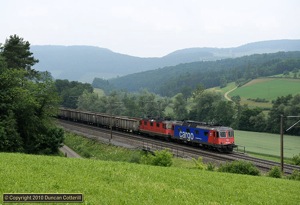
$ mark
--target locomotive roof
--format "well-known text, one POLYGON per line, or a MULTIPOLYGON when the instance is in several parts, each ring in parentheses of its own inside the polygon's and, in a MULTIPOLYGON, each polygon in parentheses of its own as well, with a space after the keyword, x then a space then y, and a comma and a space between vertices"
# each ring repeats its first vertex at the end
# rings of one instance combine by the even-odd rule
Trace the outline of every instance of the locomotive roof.
POLYGON ((159 122, 169 122, 169 120, 162 118, 143 118, 142 120, 146 121, 159 122))
POLYGON ((205 122, 193 121, 188 120, 190 121, 177 121, 173 123, 175 124, 188 127, 197 128, 213 129, 224 130, 232 129, 233 128, 223 126, 219 124, 209 123, 205 122))

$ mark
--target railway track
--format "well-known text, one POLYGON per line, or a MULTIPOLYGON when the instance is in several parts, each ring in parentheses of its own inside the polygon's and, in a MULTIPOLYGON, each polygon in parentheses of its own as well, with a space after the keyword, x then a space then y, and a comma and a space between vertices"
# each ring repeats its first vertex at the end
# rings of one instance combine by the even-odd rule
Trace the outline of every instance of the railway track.
MULTIPOLYGON (((182 157, 187 157, 194 158, 203 157, 203 162, 210 162, 212 161, 217 164, 238 160, 243 160, 252 162, 255 165, 262 171, 265 172, 269 171, 272 167, 276 166, 280 166, 280 163, 253 157, 247 155, 242 153, 236 152, 229 154, 220 153, 207 150, 199 149, 199 147, 195 147, 184 144, 180 144, 172 142, 150 138, 146 138, 143 136, 112 130, 112 132, 108 129, 104 128, 76 122, 63 120, 58 120, 58 123, 67 130, 81 134, 89 138, 97 139, 98 140, 104 142, 135 149, 141 149, 153 152, 154 150, 169 149, 175 156, 182 157)), ((284 174, 291 174, 295 170, 300 171, 300 166, 292 165, 288 164, 284 164, 284 174)))
MULTIPOLYGON (((261 169, 266 169, 264 170, 269 171, 272 167, 276 166, 279 167, 282 165, 278 162, 276 162, 262 159, 256 158, 251 156, 236 152, 235 151, 232 155, 238 159, 239 160, 251 161, 254 164, 261 169)), ((284 164, 284 173, 286 174, 290 174, 295 170, 296 170, 300 171, 300 166, 288 164, 284 164)))

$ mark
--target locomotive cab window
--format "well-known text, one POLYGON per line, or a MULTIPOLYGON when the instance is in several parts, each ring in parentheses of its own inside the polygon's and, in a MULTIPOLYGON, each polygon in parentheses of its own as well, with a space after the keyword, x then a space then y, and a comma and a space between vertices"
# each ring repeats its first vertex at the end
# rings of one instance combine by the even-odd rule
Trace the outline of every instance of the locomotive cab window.
POLYGON ((208 136, 208 132, 206 130, 204 133, 204 136, 208 136))
POLYGON ((147 121, 144 121, 144 125, 147 125, 147 121))
POLYGON ((160 127, 160 124, 158 123, 156 123, 156 127, 160 127))
POLYGON ((150 126, 153 126, 153 122, 150 122, 150 126))
POLYGON ((228 137, 234 137, 234 131, 232 130, 228 132, 228 137))
POLYGON ((226 138, 226 132, 222 131, 220 131, 219 134, 220 138, 226 138))
POLYGON ((166 124, 163 124, 163 129, 166 129, 166 124))

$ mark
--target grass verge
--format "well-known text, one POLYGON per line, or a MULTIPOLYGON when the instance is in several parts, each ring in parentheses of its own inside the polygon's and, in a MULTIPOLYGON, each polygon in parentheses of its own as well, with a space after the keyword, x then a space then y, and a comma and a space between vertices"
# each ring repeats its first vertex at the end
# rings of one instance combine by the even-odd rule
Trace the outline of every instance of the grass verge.
POLYGON ((132 150, 125 148, 116 146, 109 144, 101 143, 98 141, 93 139, 89 139, 69 132, 66 132, 65 136, 65 140, 64 143, 76 152, 83 157, 101 160, 117 161, 132 162, 139 162, 139 161, 143 154, 142 151, 136 150, 132 150))
MULTIPOLYGON (((69 132, 65 132, 65 139, 64 143, 80 155, 85 158, 89 158, 101 160, 112 161, 118 161, 138 163, 140 162, 140 160, 145 153, 142 151, 137 150, 133 150, 112 145, 103 143, 77 135, 69 132)), ((188 159, 176 158, 172 158, 173 162, 172 167, 191 168, 195 168, 195 164, 192 160, 188 159)))

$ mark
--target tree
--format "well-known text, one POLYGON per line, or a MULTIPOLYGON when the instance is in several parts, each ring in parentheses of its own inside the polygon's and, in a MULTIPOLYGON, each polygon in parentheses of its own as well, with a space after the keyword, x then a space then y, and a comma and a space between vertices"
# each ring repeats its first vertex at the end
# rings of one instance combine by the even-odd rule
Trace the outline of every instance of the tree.
POLYGON ((234 120, 235 112, 233 102, 227 101, 219 101, 212 106, 216 107, 214 109, 214 118, 212 121, 225 126, 230 126, 233 124, 234 120))
POLYGON ((266 131, 266 127, 267 123, 265 115, 263 112, 261 112, 255 116, 251 116, 249 120, 250 123, 253 127, 253 131, 259 132, 263 132, 266 131))
POLYGON ((138 99, 139 112, 140 116, 146 117, 149 116, 154 117, 158 116, 158 107, 156 102, 155 101, 155 95, 146 90, 142 90, 139 94, 138 99))
POLYGON ((225 76, 221 76, 220 79, 220 87, 223 88, 227 86, 227 81, 225 76))
POLYGON ((188 86, 183 86, 185 87, 182 87, 180 94, 181 92, 183 96, 186 101, 187 101, 187 99, 191 96, 192 92, 192 88, 188 86))
POLYGON ((190 119, 199 121, 212 122, 215 120, 215 116, 218 115, 215 111, 217 103, 222 99, 221 95, 219 93, 207 91, 202 92, 202 93, 197 95, 193 100, 194 105, 190 111, 190 119))
POLYGON ((111 85, 110 84, 108 80, 106 80, 99 78, 94 78, 93 83, 92 81, 92 86, 95 88, 99 88, 101 89, 107 94, 111 91, 113 90, 113 86, 111 85))
MULTIPOLYGON (((299 116, 300 114, 300 94, 298 94, 293 97, 292 95, 282 96, 283 97, 278 97, 273 103, 272 109, 270 110, 268 119, 267 124, 267 131, 275 133, 279 133, 280 129, 280 115, 287 116, 299 116)), ((289 118, 285 120, 283 125, 286 129, 287 128, 293 124, 294 123, 295 123, 292 118, 290 120, 289 118)), ((300 134, 300 129, 296 125, 293 129, 289 130, 289 134, 293 134, 298 135, 300 134)))
MULTIPOLYGON (((292 95, 288 95, 286 96, 278 97, 273 103, 272 109, 270 110, 268 119, 267 128, 268 131, 274 133, 279 133, 280 129, 280 115, 285 115, 285 108, 290 105, 290 101, 293 99, 292 95)), ((286 121, 284 121, 284 127, 286 127, 286 121)))
POLYGON ((68 80, 59 80, 59 79, 55 81, 55 85, 60 97, 62 98, 61 106, 68 108, 72 108, 75 109, 77 108, 78 98, 82 95, 84 91, 91 93, 93 92, 93 88, 90 84, 86 83, 82 83, 74 81, 69 82, 68 80))
MULTIPOLYGON (((15 46, 13 50, 7 49, 0 53, 0 128, 0 151, 14 151, 30 153, 40 153, 49 154, 56 153, 63 140, 63 130, 55 126, 52 118, 57 112, 58 104, 59 100, 52 78, 49 73, 36 73, 32 76, 32 71, 30 67, 35 61, 30 62, 31 57, 26 60, 27 55, 17 55, 25 51, 21 42, 19 46, 15 46), (18 50, 19 48, 22 52, 18 50)), ((13 48, 15 41, 8 40, 4 46, 6 48, 13 48)), ((14 40, 21 39, 16 36, 12 36, 14 40)), ((29 44, 26 43, 26 49, 29 44)))
POLYGON ((125 108, 125 110, 124 115, 129 116, 138 116, 138 110, 137 97, 134 95, 126 92, 123 97, 122 101, 125 108))
POLYGON ((192 96, 195 100, 197 97, 200 97, 202 93, 203 93, 205 89, 203 85, 202 84, 198 84, 196 89, 192 92, 192 96))
POLYGON ((1 48, 0 46, 2 55, 5 59, 8 68, 24 69, 28 71, 30 75, 36 75, 37 73, 38 72, 30 67, 39 62, 39 61, 32 56, 33 53, 30 52, 30 44, 28 41, 24 41, 24 39, 19 37, 16 35, 11 35, 6 41, 4 45, 1 48))
POLYGON ((241 110, 240 117, 238 123, 238 128, 242 130, 255 131, 264 131, 266 123, 266 121, 261 109, 260 108, 256 108, 252 109, 246 105, 241 108, 241 110))
POLYGON ((17 123, 13 112, 9 111, 6 115, 0 115, 0 151, 9 152, 22 152, 23 150, 23 142, 21 137, 17 129, 17 123))
POLYGON ((185 101, 184 97, 182 93, 180 93, 176 95, 174 100, 173 103, 173 109, 175 116, 175 118, 179 120, 183 120, 187 118, 188 114, 188 112, 186 108, 187 104, 186 99, 185 101))

